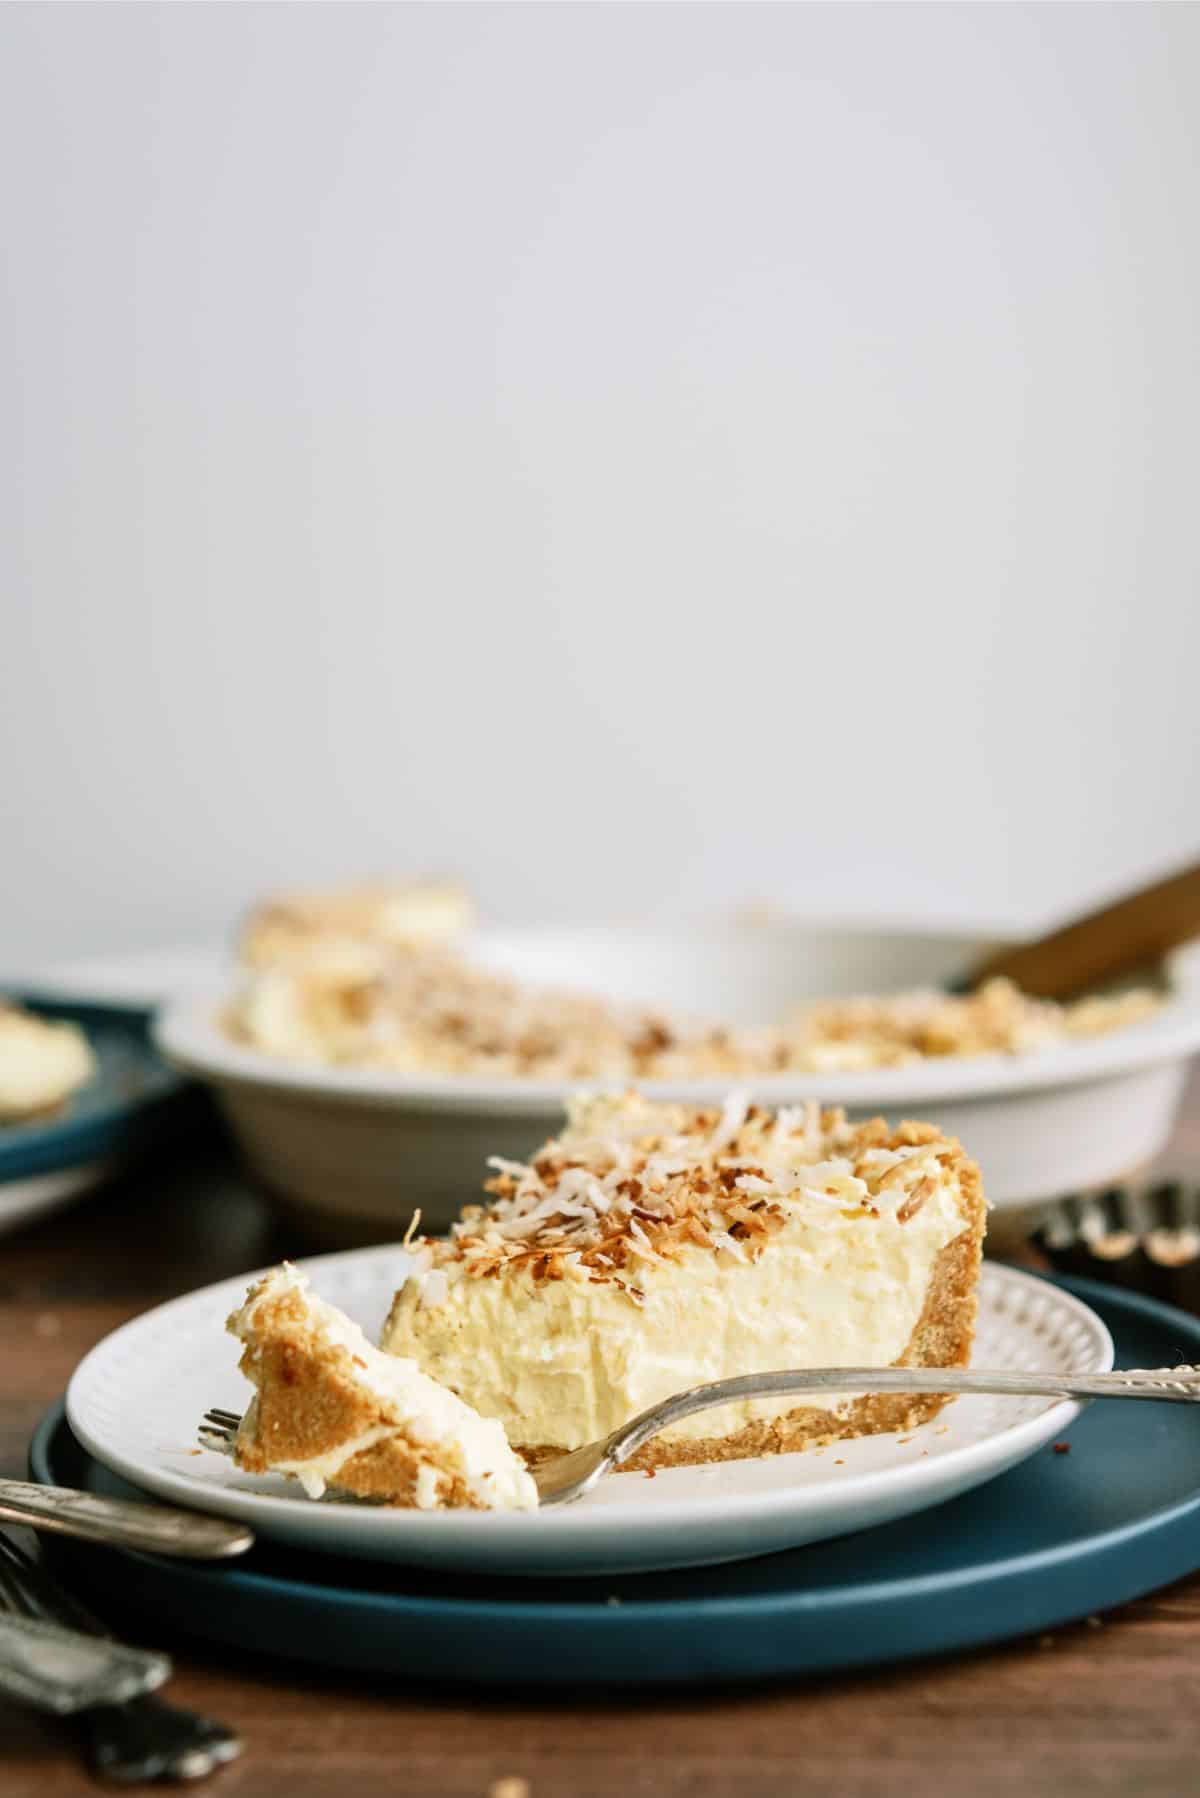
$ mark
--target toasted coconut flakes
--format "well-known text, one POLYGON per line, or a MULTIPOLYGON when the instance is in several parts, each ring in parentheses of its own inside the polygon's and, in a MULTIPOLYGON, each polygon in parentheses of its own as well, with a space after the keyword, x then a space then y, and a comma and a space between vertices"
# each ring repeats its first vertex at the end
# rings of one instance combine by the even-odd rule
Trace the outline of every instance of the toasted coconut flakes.
POLYGON ((898 1222, 905 1223, 915 1216, 936 1190, 936 1182, 932 1177, 926 1176, 912 1190, 897 1209, 896 1214, 898 1222))
POLYGON ((616 1284, 637 1303, 642 1295, 626 1276, 631 1266, 666 1265, 696 1248, 750 1262, 799 1209, 815 1226, 846 1216, 869 1221, 885 1216, 906 1222, 936 1188, 937 1157, 958 1152, 946 1140, 922 1141, 926 1127, 907 1125, 891 1134, 882 1120, 849 1126, 842 1113, 795 1106, 774 1117, 737 1094, 719 1111, 650 1103, 631 1094, 623 1100, 587 1096, 573 1104, 566 1129, 525 1164, 500 1161, 491 1204, 466 1211, 446 1243, 427 1243, 420 1253, 450 1269, 452 1277, 493 1278, 506 1268, 523 1268, 535 1284, 567 1277, 616 1284))
POLYGON ((513 1161, 500 1156, 488 1156, 486 1165, 497 1170, 499 1174, 510 1176, 518 1182, 527 1177, 531 1171, 528 1165, 513 1161))
POLYGON ((419 1290, 419 1304, 421 1309, 435 1308, 445 1303, 449 1293, 449 1281, 445 1269, 433 1268, 422 1279, 419 1290))
POLYGON ((906 1175, 910 1174, 915 1168, 937 1158, 949 1146, 943 1142, 918 1146, 903 1153, 902 1158, 893 1163, 877 1182, 874 1190, 877 1194, 904 1184, 906 1175))
POLYGON ((711 1240, 714 1248, 718 1250, 723 1249, 734 1256, 738 1261, 747 1262, 749 1258, 742 1244, 735 1239, 728 1231, 722 1230, 712 1231, 711 1240))
POLYGON ((730 1208, 729 1215, 744 1228, 753 1234, 766 1234, 765 1227, 761 1220, 756 1213, 744 1206, 735 1206, 730 1208))
POLYGON ((749 1106, 748 1094, 734 1091, 726 1100, 719 1121, 708 1146, 709 1154, 714 1156, 734 1141, 746 1119, 749 1106))
POLYGON ((630 1219, 629 1232, 631 1249, 644 1259, 661 1265, 664 1259, 652 1246, 637 1217, 633 1215, 630 1219))

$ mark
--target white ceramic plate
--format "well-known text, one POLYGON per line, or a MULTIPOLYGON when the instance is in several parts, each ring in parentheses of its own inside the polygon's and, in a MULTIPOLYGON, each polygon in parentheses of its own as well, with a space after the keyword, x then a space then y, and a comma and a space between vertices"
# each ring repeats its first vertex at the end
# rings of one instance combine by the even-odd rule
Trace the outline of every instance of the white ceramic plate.
MULTIPOLYGON (((251 1391, 237 1370, 238 1344, 222 1331, 225 1317, 240 1302, 250 1275, 201 1290, 139 1317, 104 1340, 81 1363, 67 1391, 67 1412, 73 1432, 100 1461, 130 1481, 166 1499, 249 1522, 261 1535, 332 1553, 481 1572, 548 1575, 659 1569, 747 1558, 843 1534, 935 1505, 1000 1473, 1063 1433, 1080 1409, 1075 1403, 1001 1397, 960 1399, 939 1419, 904 1436, 879 1435, 794 1455, 607 1478, 596 1492, 574 1504, 533 1514, 433 1513, 311 1501, 281 1477, 253 1478, 213 1451, 197 1451, 195 1427, 208 1405, 242 1410, 251 1391)), ((982 1366, 1094 1373, 1112 1366, 1112 1341, 1102 1321, 1077 1299, 1034 1277, 990 1263, 983 1268, 976 1363, 982 1366)), ((376 1335, 408 1261, 401 1250, 387 1246, 304 1262, 316 1290, 376 1335)))
POLYGON ((24 969, 8 978, 7 984, 16 990, 50 1000, 106 1006, 147 1016, 169 997, 209 985, 225 976, 230 957, 228 946, 194 944, 79 958, 24 969))
MULTIPOLYGON (((251 1163, 265 1183, 333 1230, 347 1225, 380 1239, 401 1236, 413 1207, 421 1206, 427 1227, 441 1228, 477 1195, 488 1154, 521 1159, 560 1126, 571 1083, 392 1073, 289 1063, 232 1042, 218 1020, 235 976, 170 1004, 157 1021, 157 1042, 169 1060, 211 1083, 251 1163)), ((791 1073, 744 1082, 768 1105, 815 1099, 863 1116, 919 1117, 960 1138, 981 1166, 994 1207, 1020 1208, 1125 1177, 1159 1153, 1169 1135, 1187 1071, 1187 1057, 1200 1046, 1200 963, 1194 951, 1171 958, 1169 1000, 1156 1015, 1129 1029, 1014 1056, 935 1060, 900 1068, 822 1075, 791 1073)), ((480 934, 472 948, 482 962, 527 981, 583 988, 743 1024, 760 1023, 820 994, 878 991, 943 980, 962 970, 985 945, 968 937, 782 923, 756 928, 530 930, 480 934)), ((734 1081, 638 1082, 648 1095, 697 1103, 720 1102, 734 1081)))
POLYGON ((0 1235, 13 1230, 72 1203, 76 1197, 102 1182, 109 1172, 109 1164, 101 1161, 85 1163, 72 1169, 15 1180, 0 1185, 0 1235))

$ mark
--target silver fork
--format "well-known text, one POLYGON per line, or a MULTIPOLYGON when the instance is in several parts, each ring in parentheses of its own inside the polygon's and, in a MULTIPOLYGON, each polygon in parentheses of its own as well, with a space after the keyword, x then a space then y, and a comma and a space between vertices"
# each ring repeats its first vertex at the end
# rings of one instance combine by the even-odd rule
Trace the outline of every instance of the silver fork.
MULTIPOLYGON (((647 1409, 604 1438, 547 1461, 531 1470, 543 1506, 571 1502, 593 1489, 604 1475, 618 1468, 656 1434, 690 1416, 734 1401, 825 1393, 1041 1396, 1090 1400, 1096 1398, 1147 1399, 1178 1403, 1200 1403, 1200 1367, 1182 1367, 1082 1375, 996 1370, 925 1368, 867 1368, 799 1369, 746 1375, 694 1387, 647 1409)), ((214 1407, 205 1413, 199 1436, 205 1446, 230 1454, 241 1418, 228 1410, 214 1407)))
MULTIPOLYGON (((119 1704, 99 1705, 80 1714, 89 1767, 99 1778, 124 1784, 165 1779, 183 1780, 204 1777, 242 1752, 243 1742, 220 1723, 144 1695, 119 1704)), ((91 1636, 112 1640, 110 1631, 79 1602, 64 1591, 32 1557, 0 1531, 0 1609, 38 1621, 52 1623, 91 1636)))

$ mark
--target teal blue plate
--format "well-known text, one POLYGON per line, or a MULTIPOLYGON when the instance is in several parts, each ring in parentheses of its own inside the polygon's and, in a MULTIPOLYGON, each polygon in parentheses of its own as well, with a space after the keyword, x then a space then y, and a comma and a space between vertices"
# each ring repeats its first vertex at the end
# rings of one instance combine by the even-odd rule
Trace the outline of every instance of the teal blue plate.
MULTIPOLYGON (((101 1606, 136 1617, 144 1636, 168 1647, 180 1633, 208 1643, 383 1676, 455 1685, 630 1686, 750 1680, 827 1672, 970 1648, 1049 1628, 1129 1600, 1200 1568, 1200 1415, 1162 1403, 1097 1403, 1071 1427, 1068 1454, 1048 1448, 996 1480, 937 1508, 865 1532, 758 1560, 665 1574, 555 1580, 465 1578, 291 1551, 263 1542, 237 1562, 217 1567, 66 1545, 72 1576, 101 1606)), ((1087 1280, 1062 1282, 1102 1314, 1116 1341, 1118 1367, 1200 1363, 1200 1320, 1087 1280)), ((40 1422, 31 1446, 31 1475, 37 1480, 129 1495, 132 1490, 93 1461, 71 1435, 60 1402, 40 1422)))
POLYGON ((178 1101, 193 1096, 185 1084, 159 1057, 149 1040, 147 1020, 124 1009, 93 1005, 20 1000, 42 1015, 76 1022, 84 1028, 98 1064, 92 1078, 54 1118, 0 1127, 0 1185, 124 1160, 159 1137, 162 1128, 173 1118, 178 1101))

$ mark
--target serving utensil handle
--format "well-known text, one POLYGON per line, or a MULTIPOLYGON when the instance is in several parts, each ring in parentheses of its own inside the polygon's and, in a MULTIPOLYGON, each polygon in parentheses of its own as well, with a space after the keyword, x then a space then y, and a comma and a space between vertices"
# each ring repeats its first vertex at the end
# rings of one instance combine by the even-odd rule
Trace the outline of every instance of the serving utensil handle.
POLYGON ((1200 864, 1196 864, 1138 890, 1036 940, 1002 949, 972 968, 960 986, 968 990, 993 977, 1007 977, 1032 996, 1066 1001, 1083 995, 1121 977, 1149 970, 1162 956, 1200 934, 1200 864))

